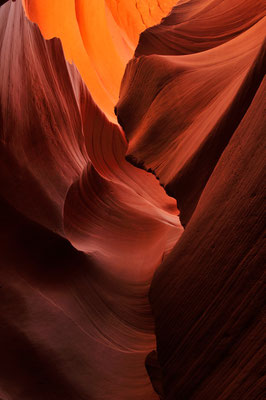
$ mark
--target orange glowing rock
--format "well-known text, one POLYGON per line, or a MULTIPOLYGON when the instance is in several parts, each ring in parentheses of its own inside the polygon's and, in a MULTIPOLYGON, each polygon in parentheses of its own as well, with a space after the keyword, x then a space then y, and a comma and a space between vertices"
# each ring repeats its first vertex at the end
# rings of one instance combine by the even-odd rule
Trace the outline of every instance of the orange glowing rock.
POLYGON ((147 28, 160 22, 161 18, 165 17, 177 0, 166 0, 162 1, 156 0, 125 0, 121 1, 113 0, 60 0, 56 1, 50 0, 24 0, 24 6, 28 16, 32 21, 37 23, 43 35, 47 39, 57 36, 61 40, 67 60, 75 63, 95 101, 111 120, 116 121, 113 110, 118 100, 120 85, 126 64, 132 57, 139 38, 139 34, 147 28))

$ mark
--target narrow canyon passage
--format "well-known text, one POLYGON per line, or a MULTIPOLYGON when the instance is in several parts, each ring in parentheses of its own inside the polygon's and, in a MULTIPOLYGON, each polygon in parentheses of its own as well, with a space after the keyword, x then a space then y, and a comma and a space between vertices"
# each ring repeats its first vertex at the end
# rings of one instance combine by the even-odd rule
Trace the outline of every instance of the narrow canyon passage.
POLYGON ((261 311, 263 300, 263 165, 265 160, 263 103, 265 99, 265 5, 259 0, 123 0, 77 0, 61 1, 16 0, 6 2, 0 9, 0 264, 0 400, 252 400, 262 399, 261 373, 263 334, 261 311))

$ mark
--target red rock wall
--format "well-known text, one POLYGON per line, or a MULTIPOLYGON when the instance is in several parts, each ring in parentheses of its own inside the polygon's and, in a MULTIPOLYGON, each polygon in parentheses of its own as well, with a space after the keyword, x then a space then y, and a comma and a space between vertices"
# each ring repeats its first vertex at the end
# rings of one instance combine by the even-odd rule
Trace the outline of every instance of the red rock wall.
POLYGON ((261 319, 263 299, 263 193, 265 149, 264 145, 265 69, 265 5, 259 1, 181 0, 161 23, 142 32, 134 57, 127 65, 120 89, 120 97, 115 109, 119 124, 112 113, 125 64, 128 42, 131 54, 144 25, 149 27, 170 9, 171 1, 113 2, 72 1, 65 3, 23 1, 27 14, 37 25, 27 19, 21 0, 7 2, 0 9, 0 356, 0 400, 150 400, 158 398, 176 400, 262 400, 263 324, 261 319), (111 45, 119 49, 119 69, 111 45), (102 35, 94 37, 95 24, 102 35), (104 40, 108 53, 100 46, 104 40), (77 61, 77 67, 66 60, 77 61))

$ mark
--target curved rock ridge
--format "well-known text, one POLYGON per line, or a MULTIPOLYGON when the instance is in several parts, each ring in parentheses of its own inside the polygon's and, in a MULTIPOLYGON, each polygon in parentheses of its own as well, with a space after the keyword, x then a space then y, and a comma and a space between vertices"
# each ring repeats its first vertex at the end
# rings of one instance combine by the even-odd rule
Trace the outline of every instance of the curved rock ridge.
POLYGON ((145 357, 155 346, 153 322, 147 295, 151 278, 155 269, 174 245, 183 231, 179 221, 175 200, 167 195, 154 175, 130 165, 125 159, 128 144, 120 127, 110 122, 95 103, 75 66, 66 63, 59 39, 44 40, 37 26, 25 17, 21 1, 5 4, 0 10, 0 68, 2 79, 0 85, 1 111, 1 172, 0 176, 2 253, 0 331, 4 364, 0 370, 0 393, 4 400, 43 400, 112 399, 139 400, 156 398, 145 369, 145 357))
POLYGON ((163 254, 170 250, 182 232, 177 216, 176 201, 168 197, 153 175, 132 166, 125 159, 127 144, 118 126, 110 123, 96 106, 93 106, 92 101, 83 83, 80 91, 81 113, 83 120, 84 132, 87 151, 92 164, 87 165, 78 181, 73 184, 68 193, 65 203, 65 233, 77 249, 91 253, 97 252, 97 256, 115 269, 120 268, 120 274, 129 274, 133 280, 146 274, 150 277, 151 264, 155 265, 159 264, 163 254), (138 250, 132 254, 132 246, 138 250), (126 254, 130 254, 130 259, 127 258, 126 254), (125 268, 125 258, 127 263, 127 268, 125 268))
POLYGON ((113 111, 114 106, 118 100, 120 83, 124 72, 125 65, 133 55, 139 38, 139 34, 148 27, 160 22, 161 18, 165 17, 177 0, 68 0, 23 0, 27 14, 32 21, 37 23, 43 35, 47 39, 57 37, 61 40, 65 55, 67 60, 75 63, 83 78, 94 100, 104 113, 114 122, 116 121, 113 111))
POLYGON ((221 154, 244 115, 265 72, 262 63, 262 48, 265 35, 266 18, 262 18, 246 31, 222 44, 206 51, 187 55, 166 56, 158 55, 142 56, 131 60, 127 67, 122 83, 119 101, 116 108, 118 119, 124 130, 129 143, 127 157, 135 164, 154 171, 169 194, 176 198, 181 212, 181 220, 184 225, 188 223, 202 191, 221 154), (195 170, 202 172, 195 175, 195 170))
POLYGON ((220 45, 237 36, 251 27, 265 16, 266 9, 265 2, 258 0, 182 0, 176 5, 168 16, 163 19, 161 23, 148 29, 141 33, 139 42, 135 52, 136 56, 155 54, 168 55, 180 55, 191 54, 207 50, 220 45))

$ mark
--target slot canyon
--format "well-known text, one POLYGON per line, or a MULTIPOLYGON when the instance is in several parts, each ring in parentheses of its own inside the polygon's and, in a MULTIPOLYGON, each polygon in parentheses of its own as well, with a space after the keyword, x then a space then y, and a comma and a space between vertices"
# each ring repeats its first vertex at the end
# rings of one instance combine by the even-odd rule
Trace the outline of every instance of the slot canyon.
POLYGON ((0 2, 0 374, 0 400, 263 400, 265 383, 263 371, 265 334, 263 321, 265 246, 264 191, 265 173, 265 63, 266 3, 262 0, 5 0, 0 2))

